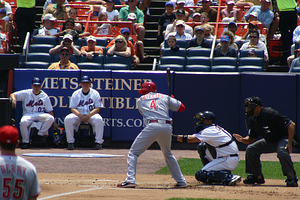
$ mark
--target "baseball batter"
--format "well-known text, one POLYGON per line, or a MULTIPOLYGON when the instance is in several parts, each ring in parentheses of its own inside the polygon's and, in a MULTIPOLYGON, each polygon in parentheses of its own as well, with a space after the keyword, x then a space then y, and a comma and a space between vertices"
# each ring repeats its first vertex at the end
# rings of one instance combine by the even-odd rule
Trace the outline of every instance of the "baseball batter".
POLYGON ((41 81, 37 76, 32 81, 31 89, 22 90, 9 95, 12 99, 12 108, 15 109, 17 101, 22 101, 23 115, 20 122, 20 129, 22 137, 22 144, 23 142, 22 148, 24 149, 29 148, 30 136, 30 129, 34 127, 38 128, 38 136, 41 137, 48 136, 48 130, 52 125, 54 121, 54 115, 52 105, 48 96, 45 92, 41 90, 41 81))
POLYGON ((5 125, 0 128, 0 149, 1 153, 0 160, 0 197, 1 200, 10 200, 14 199, 25 200, 36 200, 41 190, 37 177, 36 169, 33 164, 21 157, 16 155, 16 149, 18 145, 18 140, 19 134, 18 129, 14 127, 9 125, 5 125))
POLYGON ((173 135, 173 138, 180 142, 194 143, 199 142, 198 149, 199 154, 204 167, 195 174, 195 178, 199 181, 206 183, 220 183, 226 185, 235 185, 236 183, 241 181, 241 177, 237 175, 232 175, 231 172, 233 170, 238 166, 239 160, 239 151, 236 142, 232 140, 232 135, 223 128, 214 124, 215 122, 215 116, 213 112, 209 111, 204 111, 196 114, 194 118, 195 119, 194 124, 196 128, 196 133, 192 135, 173 135))
POLYGON ((138 109, 143 116, 144 122, 146 126, 139 134, 136 138, 131 147, 128 155, 127 164, 128 162, 127 176, 126 181, 122 183, 117 185, 117 187, 130 188, 134 188, 136 185, 136 168, 138 156, 142 154, 152 143, 156 141, 159 145, 163 153, 168 168, 172 176, 177 183, 174 187, 186 187, 186 181, 182 174, 176 159, 171 151, 171 143, 172 127, 171 123, 172 119, 168 116, 169 109, 173 111, 185 111, 185 106, 181 102, 167 95, 162 94, 157 92, 155 83, 151 82, 146 82, 142 84, 141 88, 138 92, 143 95, 138 99, 137 103, 138 109))
POLYGON ((94 149, 98 150, 102 149, 103 138, 103 134, 104 126, 102 117, 98 114, 103 106, 100 95, 96 90, 90 88, 91 84, 91 79, 87 76, 82 76, 80 85, 82 88, 75 91, 72 95, 70 104, 71 114, 67 115, 64 121, 68 145, 68 150, 72 150, 75 148, 74 143, 75 142, 74 135, 74 129, 78 130, 80 123, 83 122, 89 123, 93 126, 93 130, 95 133, 95 144, 94 149))

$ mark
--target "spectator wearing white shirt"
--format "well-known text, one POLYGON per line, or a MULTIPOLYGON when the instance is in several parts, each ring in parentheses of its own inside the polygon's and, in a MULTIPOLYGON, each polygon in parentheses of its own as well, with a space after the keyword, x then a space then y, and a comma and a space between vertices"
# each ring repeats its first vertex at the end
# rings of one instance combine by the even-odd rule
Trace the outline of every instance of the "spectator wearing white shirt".
MULTIPOLYGON (((165 33, 165 37, 170 33, 176 31, 176 22, 180 20, 183 21, 185 17, 185 11, 182 9, 178 9, 176 12, 175 16, 176 18, 172 24, 167 25, 165 33)), ((192 37, 193 35, 193 30, 189 25, 185 24, 184 23, 185 29, 184 27, 184 32, 190 34, 192 37)))

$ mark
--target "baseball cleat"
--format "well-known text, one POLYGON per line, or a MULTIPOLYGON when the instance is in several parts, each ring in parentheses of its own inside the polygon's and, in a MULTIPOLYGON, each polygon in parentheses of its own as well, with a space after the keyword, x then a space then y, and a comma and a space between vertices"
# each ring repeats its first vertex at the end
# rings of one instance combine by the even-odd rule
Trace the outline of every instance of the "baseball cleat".
POLYGON ((186 188, 187 186, 187 184, 181 184, 181 185, 177 183, 178 184, 174 185, 174 188, 186 188))
POLYGON ((258 183, 256 184, 261 184, 265 183, 265 182, 264 178, 262 174, 259 176, 255 176, 251 174, 248 174, 247 178, 243 180, 245 181, 242 181, 246 184, 253 184, 258 183))
POLYGON ((286 186, 289 187, 298 187, 298 182, 297 184, 298 180, 296 179, 288 179, 284 182, 286 182, 286 186))
POLYGON ((117 185, 117 187, 126 188, 135 188, 136 186, 136 184, 134 183, 124 182, 122 183, 117 185))
POLYGON ((229 183, 229 185, 235 185, 239 182, 241 181, 241 177, 238 175, 233 175, 229 183))
POLYGON ((75 148, 74 143, 68 143, 67 151, 68 150, 74 150, 75 148))
POLYGON ((96 143, 95 142, 94 150, 102 150, 102 144, 96 143))

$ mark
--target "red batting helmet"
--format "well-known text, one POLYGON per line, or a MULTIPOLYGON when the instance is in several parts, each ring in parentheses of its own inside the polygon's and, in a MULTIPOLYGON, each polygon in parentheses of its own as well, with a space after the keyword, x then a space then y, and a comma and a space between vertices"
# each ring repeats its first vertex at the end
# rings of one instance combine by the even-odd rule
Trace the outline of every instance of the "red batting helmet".
POLYGON ((147 82, 143 83, 140 90, 138 91, 139 93, 144 95, 150 92, 156 92, 156 84, 153 82, 147 82))

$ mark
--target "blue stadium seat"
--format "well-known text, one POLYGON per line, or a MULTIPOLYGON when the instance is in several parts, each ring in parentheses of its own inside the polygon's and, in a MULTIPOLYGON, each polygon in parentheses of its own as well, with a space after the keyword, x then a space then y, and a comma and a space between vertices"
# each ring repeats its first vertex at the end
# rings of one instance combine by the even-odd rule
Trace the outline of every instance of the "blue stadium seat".
POLYGON ((217 58, 213 58, 213 64, 211 68, 211 71, 214 72, 232 72, 236 71, 237 65, 237 58, 231 57, 215 57, 217 58))
POLYGON ((186 59, 185 57, 173 56, 163 56, 165 57, 161 57, 160 62, 162 62, 158 65, 158 69, 161 70, 167 70, 165 69, 169 68, 174 71, 184 71, 185 69, 185 65, 186 59))
POLYGON ((231 65, 215 65, 217 66, 212 66, 211 69, 212 72, 236 72, 236 67, 231 65))
POLYGON ((210 61, 209 57, 198 57, 194 56, 196 57, 187 57, 186 62, 185 70, 188 71, 208 72, 210 71, 211 65, 211 59, 210 61))
POLYGON ((162 56, 177 56, 186 57, 186 50, 185 48, 181 48, 177 51, 174 51, 169 48, 165 48, 162 52, 162 56))
POLYGON ((57 37, 53 36, 33 36, 32 44, 47 44, 54 45, 54 47, 57 43, 57 37))
POLYGON ((119 56, 115 55, 111 56, 106 55, 105 58, 105 64, 103 66, 104 69, 119 70, 129 70, 132 64, 132 58, 131 56, 126 58, 126 57, 119 56))
MULTIPOLYGON (((240 50, 240 58, 245 57, 250 57, 246 54, 248 53, 250 49, 242 49, 244 50, 240 50)), ((257 53, 257 57, 262 58, 264 58, 264 51, 259 49, 255 49, 255 50, 257 53)))
POLYGON ((34 45, 30 45, 29 50, 30 53, 49 53, 49 50, 54 47, 54 45, 46 44, 32 44, 34 45))
POLYGON ((33 62, 25 62, 24 64, 24 68, 28 68, 43 69, 47 69, 50 65, 49 63, 45 62, 39 62, 35 61, 33 62))
MULTIPOLYGON (((83 43, 83 38, 76 38, 78 39, 73 39, 73 44, 77 46, 79 46, 79 51, 81 47, 82 47, 83 43)), ((60 45, 61 41, 62 41, 63 37, 59 37, 58 40, 57 44, 60 45)))
POLYGON ((257 66, 261 68, 262 70, 264 67, 264 59, 260 57, 241 57, 239 60, 239 66, 257 66))
MULTIPOLYGON (((96 36, 96 46, 105 47, 107 46, 108 42, 108 38, 97 38, 96 36)), ((84 46, 87 46, 87 42, 85 38, 84 41, 84 46)))
POLYGON ((85 62, 80 62, 82 63, 77 63, 78 68, 81 69, 103 69, 103 65, 101 63, 85 62))
POLYGON ((81 55, 79 58, 79 62, 77 63, 88 62, 103 64, 104 62, 104 57, 103 55, 93 56, 93 58, 91 59, 86 58, 86 56, 81 55))
POLYGON ((188 57, 199 56, 204 56, 209 57, 211 52, 211 49, 207 48, 192 48, 188 50, 188 57))
MULTIPOLYGON (((181 39, 177 39, 176 41, 176 45, 179 45, 180 48, 187 48, 189 40, 181 39)), ((168 48, 169 47, 166 39, 164 42, 165 48, 168 48)))
MULTIPOLYGON (((77 64, 78 62, 78 56, 77 56, 73 54, 71 54, 70 57, 70 59, 69 59, 72 63, 77 64)), ((60 60, 60 54, 55 54, 51 56, 53 57, 52 61, 55 62, 59 62, 60 60)))
POLYGON ((49 65, 52 61, 51 56, 49 53, 28 53, 27 56, 27 62, 31 62, 35 61, 42 62, 47 62, 49 65))

